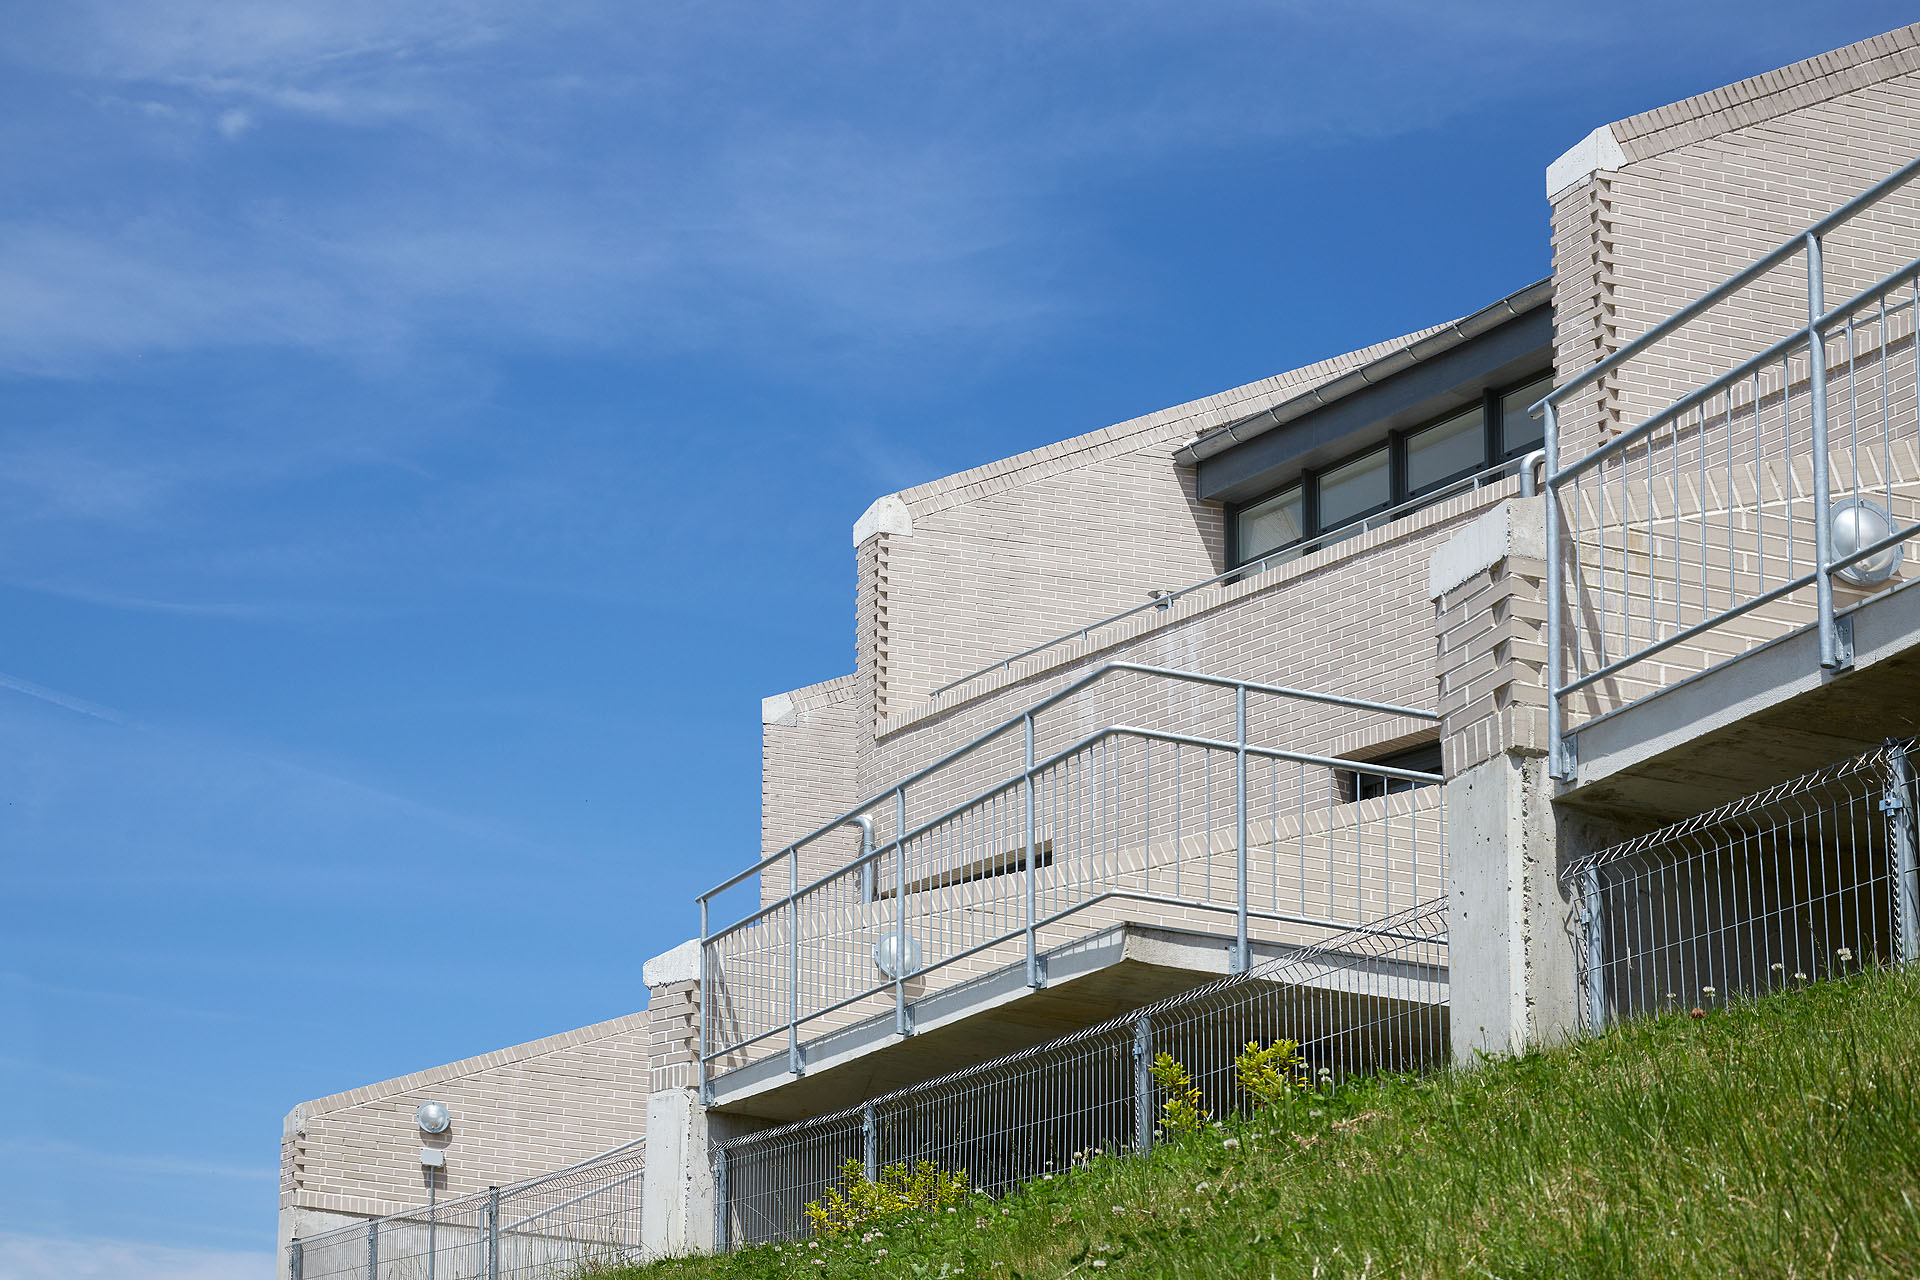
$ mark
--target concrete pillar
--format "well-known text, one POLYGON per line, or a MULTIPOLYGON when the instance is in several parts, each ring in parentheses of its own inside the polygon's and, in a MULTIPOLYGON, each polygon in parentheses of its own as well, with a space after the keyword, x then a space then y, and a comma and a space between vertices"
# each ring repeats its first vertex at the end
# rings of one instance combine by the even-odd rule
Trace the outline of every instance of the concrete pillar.
POLYGON ((1567 843, 1553 804, 1553 785, 1546 775, 1544 499, 1516 497, 1491 510, 1443 544, 1431 559, 1430 592, 1436 604, 1436 657, 1445 769, 1449 875, 1450 1028, 1454 1059, 1469 1064, 1480 1054, 1507 1054, 1566 1037, 1575 1029, 1578 999, 1575 944, 1578 926, 1574 894, 1557 879, 1567 843))
POLYGON ((715 1243, 714 1185, 706 1108, 700 1103, 698 1047, 700 943, 691 940, 644 963, 642 976, 650 991, 652 1089, 647 1107, 647 1168, 643 1193, 643 1245, 650 1253, 667 1257, 712 1251, 715 1243))

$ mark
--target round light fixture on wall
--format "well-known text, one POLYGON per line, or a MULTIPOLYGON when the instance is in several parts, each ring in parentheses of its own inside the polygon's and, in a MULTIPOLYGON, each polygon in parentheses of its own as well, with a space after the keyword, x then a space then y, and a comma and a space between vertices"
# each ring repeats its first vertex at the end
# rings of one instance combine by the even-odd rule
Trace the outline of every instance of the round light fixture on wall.
POLYGON ((415 1112, 416 1123, 419 1129, 426 1134, 433 1135, 443 1133, 448 1129, 451 1119, 449 1110, 443 1102, 429 1101, 419 1105, 415 1112))
POLYGON ((877 969, 888 978, 902 978, 911 976, 920 970, 922 963, 922 953, 920 945, 911 935, 885 934, 874 948, 874 962, 877 969))
MULTIPOLYGON (((1891 535, 1896 530, 1891 515, 1877 503, 1853 496, 1834 503, 1831 512, 1831 545, 1833 557, 1840 559, 1891 535)), ((1904 558, 1904 544, 1896 543, 1834 572, 1837 577, 1855 586, 1874 586, 1886 582, 1899 570, 1904 558)))

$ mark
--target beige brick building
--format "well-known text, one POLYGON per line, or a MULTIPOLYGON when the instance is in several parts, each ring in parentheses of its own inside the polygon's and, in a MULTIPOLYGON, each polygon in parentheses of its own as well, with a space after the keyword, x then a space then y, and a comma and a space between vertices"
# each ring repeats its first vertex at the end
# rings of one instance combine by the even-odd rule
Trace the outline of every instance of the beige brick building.
POLYGON ((1814 498, 1883 506, 1896 529, 1920 523, 1920 357, 1915 350, 1920 182, 1904 180, 1818 236, 1824 312, 1866 291, 1809 346, 1809 256, 1794 238, 1920 157, 1920 25, 1594 129, 1545 175, 1553 272, 1462 318, 876 499, 854 527, 856 643, 851 672, 764 700, 762 848, 712 905, 708 939, 663 956, 650 976, 654 1011, 298 1107, 288 1120, 281 1204, 287 1237, 341 1215, 378 1215, 419 1196, 411 1106, 431 1093, 459 1112, 448 1186, 509 1180, 651 1133, 646 1231, 659 1248, 697 1248, 714 1238, 707 1138, 818 1114, 1051 1036, 1424 900, 1449 900, 1452 1046, 1505 1051, 1565 1032, 1575 1020, 1570 900, 1554 869, 1596 843, 1647 830, 1907 727, 1890 675, 1919 632, 1901 630, 1907 572, 1861 586, 1810 559, 1833 526, 1814 498), (1811 736, 1728 737, 1794 698, 1842 689, 1879 690, 1811 736), (1859 658, 1815 668, 1807 686, 1754 689, 1748 669, 1844 629, 1859 658), (1784 244, 1786 256, 1675 326, 1668 319, 1784 244), (1808 411, 1817 391, 1831 408, 1830 468, 1814 467, 1808 411), (1549 428, 1532 409, 1554 391, 1559 474, 1541 456, 1549 428))

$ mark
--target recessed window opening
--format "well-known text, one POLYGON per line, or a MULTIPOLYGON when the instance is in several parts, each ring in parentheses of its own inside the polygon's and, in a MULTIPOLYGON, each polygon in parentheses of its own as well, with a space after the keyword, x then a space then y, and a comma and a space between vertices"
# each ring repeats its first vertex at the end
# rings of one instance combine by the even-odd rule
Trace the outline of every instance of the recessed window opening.
MULTIPOLYGON (((1406 792, 1434 784, 1357 770, 1341 771, 1340 784, 1344 800, 1351 802, 1406 792)), ((1443 770, 1441 747, 1438 739, 1372 759, 1368 763, 1416 772, 1440 774, 1443 770)))
POLYGON ((1325 535, 1357 536, 1368 518, 1429 496, 1441 501, 1461 481, 1542 447, 1544 425, 1527 410, 1553 388, 1550 374, 1504 391, 1488 391, 1480 400, 1432 422, 1390 435, 1387 443, 1323 468, 1310 470, 1231 512, 1232 563, 1236 568, 1260 562, 1269 567, 1304 555, 1308 542, 1324 546, 1338 540, 1325 535))

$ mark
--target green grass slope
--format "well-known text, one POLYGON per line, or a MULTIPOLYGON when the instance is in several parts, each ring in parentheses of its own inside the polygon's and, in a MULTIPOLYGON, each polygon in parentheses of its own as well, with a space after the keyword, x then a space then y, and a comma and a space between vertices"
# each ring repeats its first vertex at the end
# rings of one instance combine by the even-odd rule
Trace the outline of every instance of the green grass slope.
POLYGON ((1641 1022, 1594 1040, 1436 1077, 1365 1082, 1332 1100, 1262 1112, 1159 1149, 1148 1159, 1101 1158, 997 1200, 975 1197, 956 1211, 887 1222, 873 1231, 610 1273, 628 1280, 788 1277, 1388 1277, 1920 1277, 1920 971, 1858 976, 1707 1013, 1641 1022))

